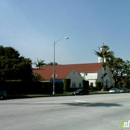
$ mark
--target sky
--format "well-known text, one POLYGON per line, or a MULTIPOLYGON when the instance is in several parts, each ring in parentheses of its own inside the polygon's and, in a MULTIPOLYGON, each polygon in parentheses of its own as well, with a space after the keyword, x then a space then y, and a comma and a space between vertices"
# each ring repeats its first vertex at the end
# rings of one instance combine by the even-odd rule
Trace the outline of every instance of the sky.
POLYGON ((53 62, 54 58, 54 41, 55 43, 55 61, 59 64, 70 64, 89 63, 93 63, 98 62, 98 57, 94 54, 94 50, 99 52, 98 47, 100 47, 104 44, 109 46, 110 50, 114 52, 116 58, 120 57, 124 60, 130 60, 130 4, 130 0, 0 0, 0 45, 5 47, 9 46, 19 51, 20 55, 26 58, 30 58, 33 62, 37 61, 37 58, 43 60, 47 63, 53 62), (64 37, 69 37, 69 39, 64 39, 64 37))

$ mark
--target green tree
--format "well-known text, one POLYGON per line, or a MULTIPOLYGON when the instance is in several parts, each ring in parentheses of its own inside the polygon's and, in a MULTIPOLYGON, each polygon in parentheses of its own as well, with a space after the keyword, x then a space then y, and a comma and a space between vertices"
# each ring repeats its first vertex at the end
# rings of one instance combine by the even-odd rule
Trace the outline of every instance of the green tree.
POLYGON ((119 58, 113 58, 109 60, 108 61, 107 63, 108 65, 111 70, 113 77, 115 85, 115 87, 119 87, 117 86, 121 85, 122 80, 123 81, 127 81, 124 79, 128 79, 130 76, 130 61, 126 60, 128 61, 123 61, 123 59, 119 58))
POLYGON ((33 81, 41 81, 45 79, 41 76, 41 75, 37 73, 33 73, 33 81))
POLYGON ((39 68, 43 66, 44 65, 46 65, 44 61, 45 60, 38 60, 37 58, 37 62, 34 62, 35 65, 37 65, 35 66, 39 68))
POLYGON ((11 80, 31 80, 32 78, 32 63, 30 59, 28 58, 21 57, 18 51, 11 47, 6 47, 0 46, 0 79, 11 80))
MULTIPOLYGON (((46 65, 52 65, 55 63, 52 62, 51 62, 46 65)), ((55 64, 55 65, 59 65, 58 64, 56 61, 55 64)))

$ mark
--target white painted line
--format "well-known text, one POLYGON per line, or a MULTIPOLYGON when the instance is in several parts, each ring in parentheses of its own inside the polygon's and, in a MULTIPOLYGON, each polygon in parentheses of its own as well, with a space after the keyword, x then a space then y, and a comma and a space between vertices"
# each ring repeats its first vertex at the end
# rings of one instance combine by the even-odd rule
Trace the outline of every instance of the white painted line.
POLYGON ((81 102, 82 103, 87 101, 81 100, 75 100, 75 102, 79 102, 80 103, 81 102))

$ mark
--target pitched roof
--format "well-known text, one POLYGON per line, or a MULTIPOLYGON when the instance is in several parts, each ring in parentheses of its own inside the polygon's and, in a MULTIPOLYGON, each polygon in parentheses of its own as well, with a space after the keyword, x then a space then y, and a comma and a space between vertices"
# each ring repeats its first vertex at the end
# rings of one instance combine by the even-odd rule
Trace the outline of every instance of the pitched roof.
MULTIPOLYGON (((60 79, 64 78, 66 75, 72 71, 72 69, 74 69, 79 72, 97 72, 102 66, 102 64, 100 63, 85 63, 81 64, 73 64, 57 65, 55 67, 55 71, 56 69, 55 73, 57 74, 57 78, 60 79)), ((44 79, 49 80, 50 80, 51 77, 52 79, 53 70, 53 66, 42 66, 42 67, 38 69, 34 68, 33 67, 33 72, 35 73, 39 73, 44 79)))

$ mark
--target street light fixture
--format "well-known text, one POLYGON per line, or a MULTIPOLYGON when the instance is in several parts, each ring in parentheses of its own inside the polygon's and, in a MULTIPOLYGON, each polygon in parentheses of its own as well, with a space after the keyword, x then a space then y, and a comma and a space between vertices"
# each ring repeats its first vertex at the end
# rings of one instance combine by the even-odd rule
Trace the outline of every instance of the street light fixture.
POLYGON ((61 40, 64 39, 69 39, 69 37, 64 37, 60 39, 55 42, 54 43, 54 56, 53 69, 53 90, 52 94, 55 95, 55 75, 56 77, 55 70, 55 44, 61 40))

